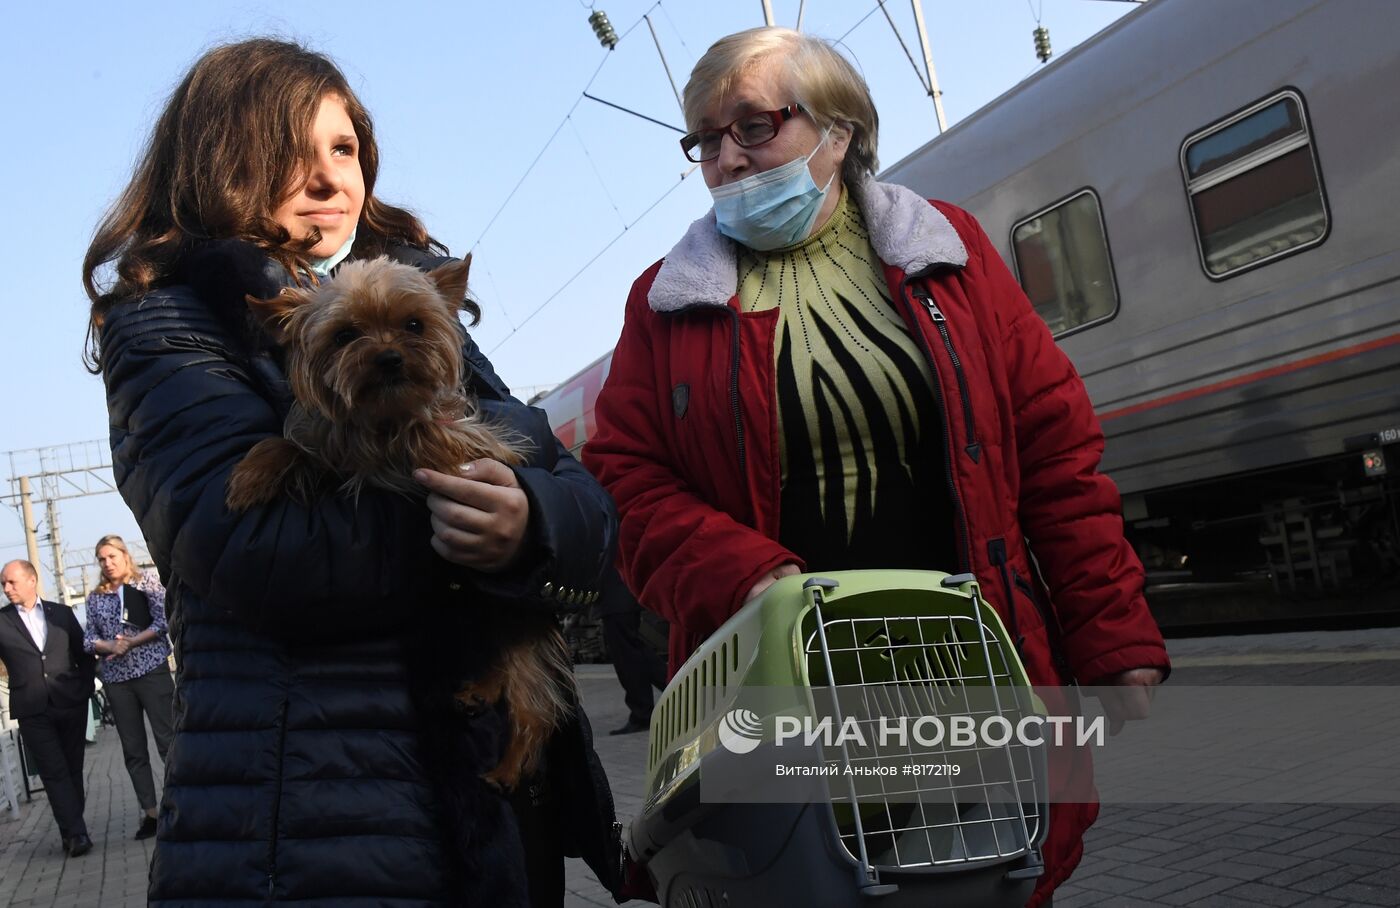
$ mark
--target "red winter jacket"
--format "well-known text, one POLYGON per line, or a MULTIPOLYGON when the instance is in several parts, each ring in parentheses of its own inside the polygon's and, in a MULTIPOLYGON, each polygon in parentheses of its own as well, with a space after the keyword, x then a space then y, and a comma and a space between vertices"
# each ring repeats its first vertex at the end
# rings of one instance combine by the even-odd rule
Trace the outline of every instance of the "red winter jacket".
MULTIPOLYGON (((1123 536, 1118 490, 1098 471, 1103 436, 1081 380, 973 217, 950 204, 927 202, 903 187, 868 181, 853 187, 897 307, 931 358, 944 419, 961 563, 946 570, 973 572, 1020 646, 1033 684, 1094 683, 1133 668, 1170 666, 1161 635, 1144 602, 1142 566, 1123 536), (1049 587, 1049 602, 1037 593, 1028 541, 1049 587)), ((586 445, 583 461, 615 498, 620 514, 619 568, 640 602, 671 622, 671 671, 743 604, 744 595, 767 570, 803 560, 779 544, 780 482, 774 363, 775 311, 739 313, 735 246, 716 231, 712 214, 696 222, 668 257, 645 272, 633 286, 609 376, 596 405, 596 433, 586 445)), ((1088 751, 1069 751, 1051 759, 1052 790, 1082 792, 1084 802, 1055 804, 1044 854, 1048 868, 1030 904, 1037 905, 1071 872, 1082 854, 1081 837, 1098 812, 1088 751)))

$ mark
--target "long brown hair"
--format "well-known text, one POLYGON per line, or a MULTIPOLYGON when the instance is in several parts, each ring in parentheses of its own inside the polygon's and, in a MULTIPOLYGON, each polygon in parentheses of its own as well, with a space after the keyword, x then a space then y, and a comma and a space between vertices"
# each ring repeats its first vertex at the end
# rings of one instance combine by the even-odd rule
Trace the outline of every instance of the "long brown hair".
POLYGON ((92 372, 101 372, 99 331, 109 308, 170 281, 182 256, 201 240, 237 238, 252 242, 295 274, 307 264, 307 253, 319 240, 319 235, 297 240, 272 218, 278 205, 298 189, 313 155, 309 136, 322 98, 333 95, 343 101, 358 138, 365 197, 353 251, 358 258, 382 254, 390 244, 399 243, 439 253, 447 252, 410 211, 383 203, 373 195, 380 160, 371 118, 331 59, 285 40, 257 38, 214 48, 200 58, 169 97, 130 182, 99 225, 83 262, 83 284, 92 306, 84 361, 92 372), (102 287, 95 272, 114 264, 114 278, 102 287))
POLYGON ((140 574, 123 539, 118 535, 110 534, 104 536, 99 540, 94 549, 95 556, 100 556, 100 550, 104 547, 112 547, 121 552, 126 560, 127 566, 127 572, 126 576, 110 581, 104 575, 95 590, 100 593, 108 593, 114 591, 123 584, 132 583, 140 579, 140 574))

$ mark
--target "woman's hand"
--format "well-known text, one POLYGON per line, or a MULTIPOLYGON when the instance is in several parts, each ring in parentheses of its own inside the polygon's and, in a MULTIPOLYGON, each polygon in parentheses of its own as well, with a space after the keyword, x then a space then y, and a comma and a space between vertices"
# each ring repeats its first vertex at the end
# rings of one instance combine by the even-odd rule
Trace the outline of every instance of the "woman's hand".
POLYGON ((466 465, 459 477, 424 469, 416 470, 412 477, 430 491, 427 500, 434 535, 430 543, 437 553, 450 562, 485 572, 499 572, 512 566, 524 551, 530 514, 528 499, 510 467, 491 459, 481 459, 466 465))
POLYGON ((1137 668, 1109 677, 1099 683, 1097 692, 1110 722, 1110 735, 1118 735, 1126 721, 1148 718, 1155 687, 1164 681, 1164 674, 1159 668, 1137 668))
POLYGON ((121 634, 117 634, 111 641, 97 640, 94 646, 96 654, 106 654, 106 662, 128 654, 133 645, 130 639, 121 634))
POLYGON ((778 580, 782 578, 800 573, 799 567, 791 563, 785 563, 765 573, 749 590, 744 600, 745 604, 757 598, 778 580))

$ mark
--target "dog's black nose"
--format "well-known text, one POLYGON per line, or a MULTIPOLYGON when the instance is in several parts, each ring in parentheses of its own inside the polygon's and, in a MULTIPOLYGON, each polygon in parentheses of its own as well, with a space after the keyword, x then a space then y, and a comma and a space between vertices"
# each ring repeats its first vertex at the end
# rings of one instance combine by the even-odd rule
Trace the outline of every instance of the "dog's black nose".
POLYGON ((376 354, 374 362, 382 371, 396 371, 403 365, 403 356, 399 351, 392 349, 386 349, 376 354))

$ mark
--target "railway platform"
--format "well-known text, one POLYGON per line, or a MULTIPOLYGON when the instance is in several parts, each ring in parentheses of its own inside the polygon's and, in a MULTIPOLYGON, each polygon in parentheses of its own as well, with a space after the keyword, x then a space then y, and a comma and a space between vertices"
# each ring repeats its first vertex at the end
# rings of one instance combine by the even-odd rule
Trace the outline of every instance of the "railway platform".
MULTIPOLYGON (((1188 906, 1280 906, 1284 908, 1332 908, 1400 905, 1400 805, 1292 804, 1180 804, 1134 808, 1106 805, 1086 841, 1086 856, 1073 878, 1056 893, 1055 908, 1148 908, 1188 906)), ((145 884, 152 843, 133 841, 138 814, 114 729, 104 729, 87 753, 88 820, 96 846, 92 854, 66 861, 43 794, 23 805, 18 818, 0 814, 0 908, 134 908, 145 904, 145 884)), ((1400 684, 1400 629, 1390 629, 1169 640, 1174 662, 1173 684, 1400 684)), ((626 721, 621 691, 609 665, 579 667, 584 702, 598 735, 597 748, 610 774, 620 817, 627 821, 641 810, 646 735, 608 736, 606 731, 626 721)), ((569 862, 565 906, 583 908, 615 904, 580 861, 569 862)))

